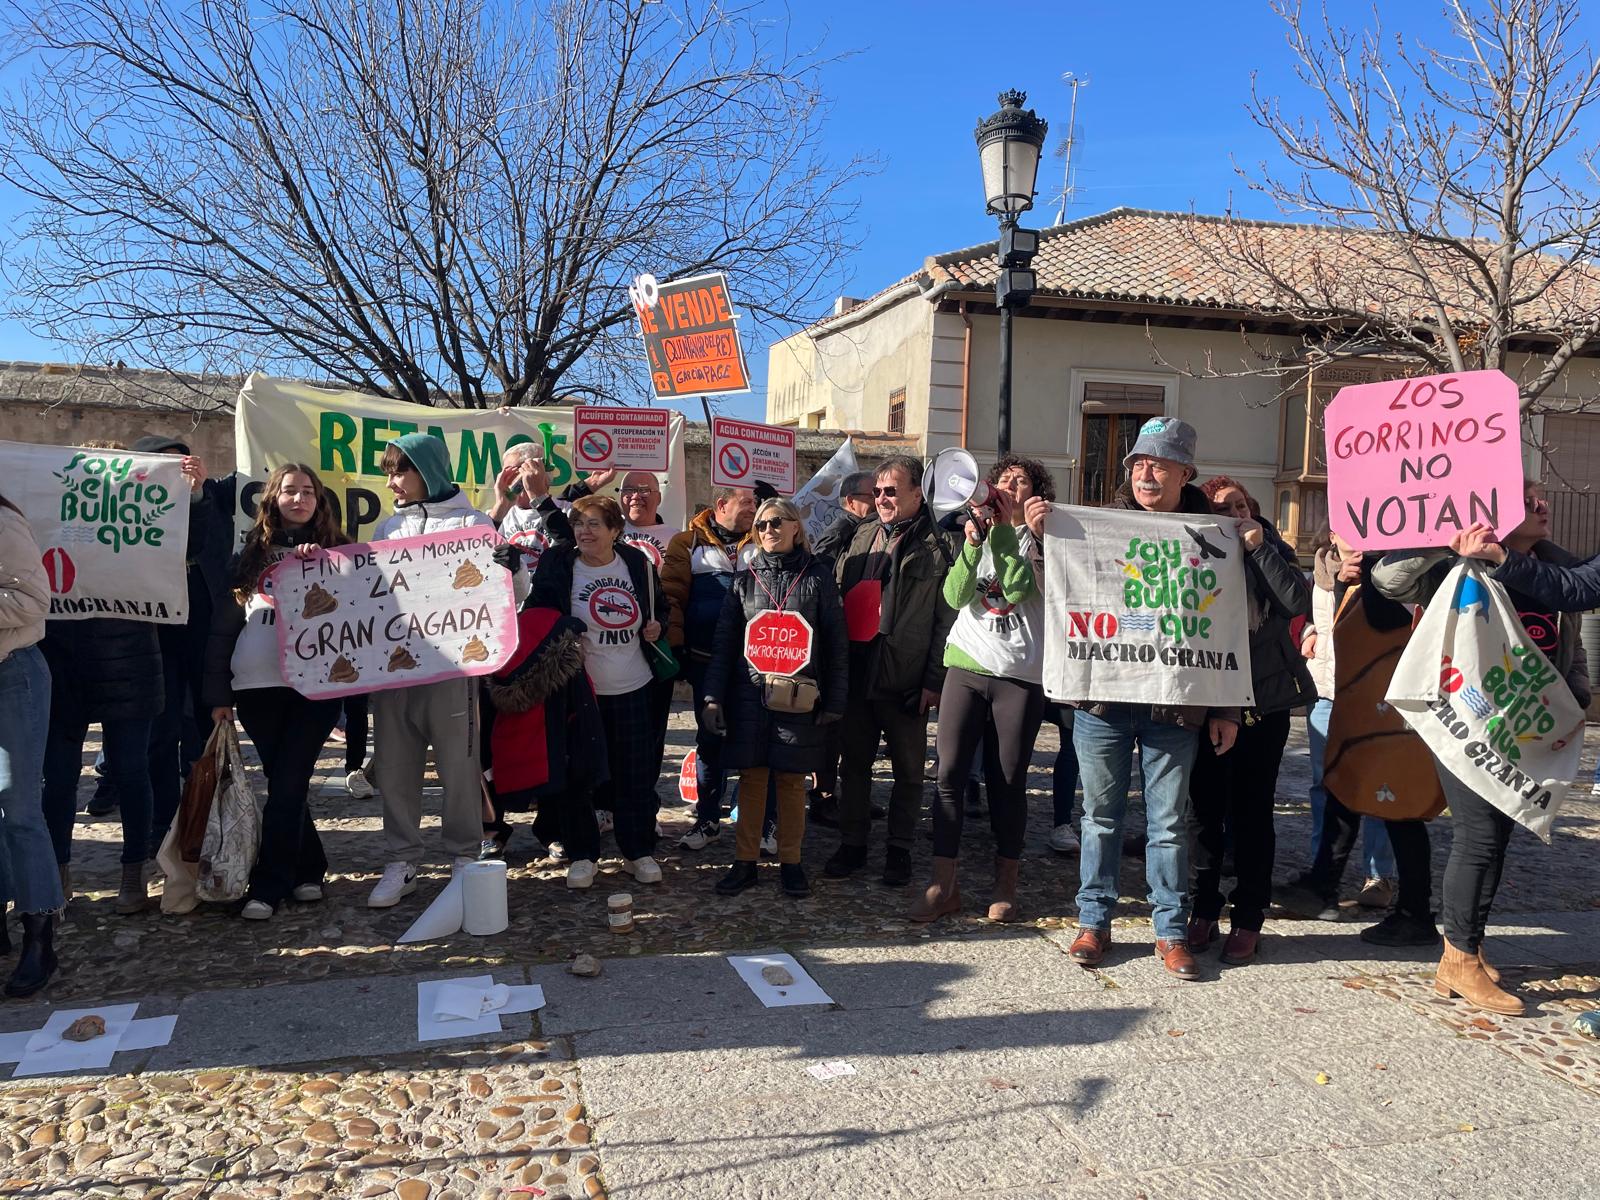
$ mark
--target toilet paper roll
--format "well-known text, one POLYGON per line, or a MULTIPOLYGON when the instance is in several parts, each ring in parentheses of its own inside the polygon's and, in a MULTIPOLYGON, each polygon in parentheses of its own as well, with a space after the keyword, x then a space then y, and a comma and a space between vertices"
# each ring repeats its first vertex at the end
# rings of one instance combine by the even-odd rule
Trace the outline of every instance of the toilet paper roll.
POLYGON ((463 866, 457 874, 462 884, 463 912, 462 928, 469 934, 480 936, 491 935, 504 931, 508 926, 507 870, 505 861, 482 861, 463 866))
POLYGON ((463 900, 461 879, 458 875, 453 877, 424 912, 420 915, 397 941, 404 943, 439 939, 458 932, 463 927, 463 900))

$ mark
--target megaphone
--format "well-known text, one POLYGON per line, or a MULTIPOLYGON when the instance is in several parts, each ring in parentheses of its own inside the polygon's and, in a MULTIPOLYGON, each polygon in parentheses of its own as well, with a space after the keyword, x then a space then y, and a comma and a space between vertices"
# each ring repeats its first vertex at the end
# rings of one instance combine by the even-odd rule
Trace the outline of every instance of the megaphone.
POLYGON ((981 508, 991 505, 993 490, 983 477, 974 457, 964 448, 954 447, 939 451, 926 469, 924 490, 928 505, 939 519, 963 508, 981 508))

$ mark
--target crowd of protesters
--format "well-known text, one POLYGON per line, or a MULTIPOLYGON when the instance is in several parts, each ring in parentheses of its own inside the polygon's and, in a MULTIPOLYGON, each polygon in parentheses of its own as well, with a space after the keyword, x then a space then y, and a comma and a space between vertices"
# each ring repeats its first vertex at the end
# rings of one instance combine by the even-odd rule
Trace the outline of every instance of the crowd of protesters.
POLYGON ((1530 483, 1524 521, 1502 542, 1475 526, 1446 549, 1374 555, 1325 534, 1309 577, 1243 486, 1227 476, 1197 481, 1195 429, 1180 419, 1154 418, 1141 428, 1112 507, 1233 520, 1245 553, 1246 605, 1254 703, 1244 709, 1053 701, 1044 694, 1044 551, 1055 483, 1039 461, 1008 453, 990 469, 988 499, 940 523, 924 495, 922 462, 897 456, 840 481, 838 519, 813 542, 793 502, 741 488, 717 488, 682 532, 662 521, 660 479, 640 470, 622 476, 618 501, 600 493, 614 473, 598 472, 556 498, 537 443, 508 450, 489 512, 477 511, 456 484, 444 442, 420 432, 394 439, 382 459, 395 506, 374 541, 479 525, 499 528, 494 562, 511 574, 519 611, 517 651, 499 671, 338 699, 306 699, 282 680, 266 574, 283 557, 309 557, 346 541, 318 473, 301 462, 278 467, 260 491, 253 523, 234 553, 232 481, 215 481, 180 439, 144 438, 132 449, 180 456, 189 487, 189 621, 172 627, 119 618, 48 622, 49 592, 26 518, 0 495, 0 888, 18 913, 24 945, 5 994, 33 995, 56 970, 52 921, 72 895, 72 846, 86 733, 99 725, 105 812, 116 806, 123 836, 117 914, 149 905, 149 862, 176 815, 183 781, 210 726, 240 722, 261 760, 266 786, 259 847, 239 915, 266 921, 284 904, 319 902, 329 866, 307 798, 319 757, 343 720, 350 794, 381 797, 386 863, 366 903, 394 907, 417 888, 426 769, 438 775, 442 849, 457 865, 505 853, 513 812, 535 810, 534 834, 567 863, 567 887, 591 887, 607 833, 636 883, 660 883, 658 794, 674 688, 687 682, 695 719, 696 813, 678 849, 698 853, 719 841, 728 808, 738 807, 731 868, 713 890, 726 897, 760 885, 762 857, 777 859, 781 891, 798 899, 812 894, 800 857, 808 818, 839 833, 823 873, 843 879, 866 866, 875 818, 886 818, 881 883, 907 886, 924 802, 930 714, 937 714, 932 874, 903 915, 927 924, 963 911, 957 871, 967 816, 986 811, 995 849, 987 918, 1017 921, 1030 762, 1044 720, 1061 727, 1049 847, 1080 858, 1074 962, 1093 968, 1107 953, 1125 843, 1143 856, 1157 957, 1176 978, 1193 981, 1213 946, 1231 967, 1253 961, 1274 901, 1306 916, 1338 919, 1341 878, 1360 840, 1360 905, 1385 912, 1362 936, 1385 945, 1436 945, 1427 823, 1448 801, 1453 839, 1443 882, 1439 990, 1504 1015, 1524 1008, 1484 957, 1483 940, 1515 822, 1439 763, 1379 700, 1416 617, 1460 556, 1485 560, 1577 703, 1590 699, 1575 613, 1600 606, 1600 559, 1579 563, 1549 541, 1549 507, 1530 483), (1276 888, 1275 796, 1293 713, 1306 713, 1312 760, 1310 869, 1276 888), (795 675, 764 674, 745 652, 747 628, 772 612, 800 617, 812 633, 808 658, 795 675), (1404 803, 1399 820, 1361 814, 1351 804, 1375 771, 1404 803), (873 808, 871 776, 882 754, 893 774, 885 811, 873 808), (600 593, 619 619, 600 636, 582 620, 600 593), (1137 765, 1145 829, 1128 829, 1137 765))

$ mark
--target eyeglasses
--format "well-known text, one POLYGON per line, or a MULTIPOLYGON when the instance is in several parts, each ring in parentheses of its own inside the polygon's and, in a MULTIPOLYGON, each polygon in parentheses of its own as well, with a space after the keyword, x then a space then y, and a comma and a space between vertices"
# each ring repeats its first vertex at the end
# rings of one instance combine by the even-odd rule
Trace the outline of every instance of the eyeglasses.
POLYGON ((872 492, 874 497, 896 498, 897 494, 897 485, 890 485, 883 487, 873 487, 872 492))
POLYGON ((609 531, 610 527, 603 519, 580 519, 570 522, 574 528, 592 532, 602 532, 609 531))
POLYGON ((760 520, 755 522, 754 527, 757 531, 762 532, 770 531, 777 532, 785 523, 787 518, 768 518, 770 519, 760 520))
POLYGON ((627 487, 619 490, 619 495, 623 497, 634 496, 647 496, 653 494, 653 489, 646 487, 627 487))

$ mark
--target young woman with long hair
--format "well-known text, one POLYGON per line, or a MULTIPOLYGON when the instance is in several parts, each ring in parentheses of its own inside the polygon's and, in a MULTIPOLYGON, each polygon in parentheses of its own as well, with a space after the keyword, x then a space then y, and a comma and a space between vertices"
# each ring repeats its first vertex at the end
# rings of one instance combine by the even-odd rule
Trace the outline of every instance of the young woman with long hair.
POLYGON ((241 914, 248 919, 268 919, 288 897, 305 902, 320 900, 327 861, 308 806, 307 794, 318 757, 340 715, 341 699, 308 699, 282 681, 272 596, 262 581, 274 565, 289 555, 304 557, 348 541, 337 525, 330 498, 314 471, 307 464, 291 463, 274 470, 261 491, 256 518, 230 571, 231 589, 216 607, 206 658, 202 697, 216 722, 231 721, 236 714, 260 755, 268 784, 260 847, 241 914))
POLYGON ((10 940, 3 921, 4 901, 14 898, 25 938, 19 963, 5 986, 6 996, 29 997, 45 985, 57 965, 53 945, 53 918, 64 902, 54 852, 43 814, 40 788, 50 708, 51 676, 37 643, 43 638, 50 594, 39 550, 24 515, 0 495, 0 851, 10 872, 0 872, 8 887, 0 896, 0 951, 10 952, 10 940))

